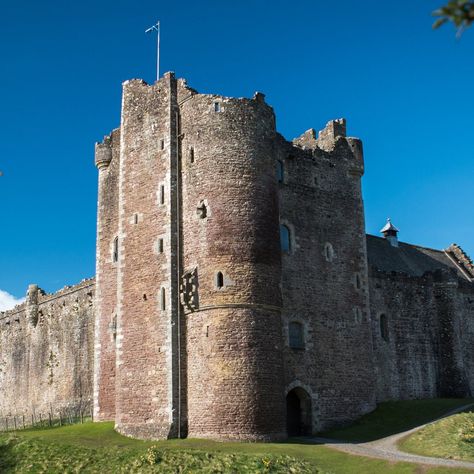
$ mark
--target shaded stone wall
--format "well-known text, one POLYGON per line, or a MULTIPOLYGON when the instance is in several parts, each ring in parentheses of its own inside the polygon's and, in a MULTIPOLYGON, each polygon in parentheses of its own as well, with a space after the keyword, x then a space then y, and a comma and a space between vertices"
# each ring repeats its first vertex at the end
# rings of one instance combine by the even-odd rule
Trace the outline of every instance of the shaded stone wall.
POLYGON ((284 176, 280 188, 281 222, 290 229, 291 251, 283 253, 282 270, 283 314, 283 332, 285 344, 285 373, 286 391, 301 386, 312 398, 312 432, 357 418, 375 408, 373 356, 368 301, 367 263, 363 208, 360 179, 363 172, 362 146, 358 139, 346 138, 344 120, 330 122, 317 139, 314 131, 310 130, 294 141, 294 145, 283 141, 276 156, 284 166, 284 176), (303 323, 305 339, 305 350, 289 348, 288 327, 291 322, 303 323))
POLYGON ((461 369, 464 374, 469 390, 470 396, 474 396, 474 286, 473 282, 470 283, 460 280, 457 293, 457 307, 460 309, 456 327, 457 335, 457 341, 459 345, 462 363, 461 369))
POLYGON ((439 271, 427 273, 420 278, 398 273, 388 273, 372 270, 370 280, 370 294, 373 338, 376 361, 377 401, 438 397, 464 397, 473 394, 474 366, 474 357, 472 349, 474 342, 474 286, 449 273, 439 271), (386 330, 382 326, 384 316, 386 321, 386 330))
POLYGON ((13 310, 0 313, 0 416, 26 415, 27 422, 32 414, 44 416, 49 413, 56 417, 73 411, 77 413, 82 410, 89 414, 92 400, 93 354, 94 310, 94 280, 86 280, 73 287, 67 287, 54 294, 45 294, 35 285, 30 285, 27 301, 13 310))

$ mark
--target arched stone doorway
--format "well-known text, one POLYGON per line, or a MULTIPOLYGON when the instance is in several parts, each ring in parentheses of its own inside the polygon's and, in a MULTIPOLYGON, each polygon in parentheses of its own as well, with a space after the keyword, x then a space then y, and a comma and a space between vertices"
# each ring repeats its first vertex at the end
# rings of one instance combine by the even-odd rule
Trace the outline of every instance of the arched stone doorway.
POLYGON ((311 397, 302 387, 297 387, 288 392, 286 399, 287 413, 287 432, 288 436, 304 436, 312 434, 312 416, 311 397))

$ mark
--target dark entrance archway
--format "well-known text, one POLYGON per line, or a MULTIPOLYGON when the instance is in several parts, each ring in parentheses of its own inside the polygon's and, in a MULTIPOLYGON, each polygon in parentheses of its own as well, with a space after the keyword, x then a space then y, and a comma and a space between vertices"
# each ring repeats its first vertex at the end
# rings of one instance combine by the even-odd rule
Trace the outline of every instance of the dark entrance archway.
POLYGON ((288 436, 304 436, 312 434, 312 415, 311 398, 307 392, 301 387, 296 387, 289 392, 286 397, 287 413, 287 432, 288 436))

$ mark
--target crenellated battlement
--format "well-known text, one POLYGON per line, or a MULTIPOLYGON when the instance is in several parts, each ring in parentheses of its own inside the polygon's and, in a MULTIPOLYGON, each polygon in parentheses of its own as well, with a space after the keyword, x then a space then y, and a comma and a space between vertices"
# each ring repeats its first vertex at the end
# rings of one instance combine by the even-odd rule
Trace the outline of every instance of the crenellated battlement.
POLYGON ((34 326, 36 325, 39 311, 41 312, 42 307, 58 299, 65 298, 89 288, 91 291, 90 300, 92 304, 92 297, 95 284, 95 278, 93 277, 88 279, 84 279, 78 284, 70 286, 66 286, 53 293, 47 293, 35 284, 30 284, 27 291, 25 300, 10 310, 0 311, 0 332, 4 325, 9 326, 12 321, 19 323, 22 317, 29 320, 29 323, 34 326))

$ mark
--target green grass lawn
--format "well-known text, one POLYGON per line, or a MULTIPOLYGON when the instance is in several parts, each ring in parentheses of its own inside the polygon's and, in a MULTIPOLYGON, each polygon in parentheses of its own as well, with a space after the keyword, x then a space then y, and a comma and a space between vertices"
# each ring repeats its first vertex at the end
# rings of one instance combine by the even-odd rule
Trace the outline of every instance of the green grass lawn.
MULTIPOLYGON (((394 463, 340 453, 328 447, 309 444, 295 440, 285 443, 254 443, 218 442, 194 439, 155 441, 140 441, 124 437, 113 431, 113 423, 87 423, 46 429, 26 430, 0 434, 0 473, 187 473, 191 474, 202 473, 266 473, 387 474, 457 474, 473 472, 459 469, 435 469, 408 463, 394 463)), ((427 417, 430 408, 436 417, 442 406, 445 411, 467 402, 457 400, 450 403, 438 400, 438 404, 428 400, 426 410, 417 402, 413 402, 418 408, 412 411, 406 401, 390 404, 391 409, 387 410, 384 403, 378 408, 379 416, 364 417, 363 430, 356 425, 336 432, 343 434, 365 433, 372 436, 382 431, 379 424, 394 422, 392 414, 398 403, 405 407, 397 413, 407 412, 406 424, 411 416, 417 418, 421 409, 427 417)), ((397 429, 404 425, 397 421, 397 429)))
POLYGON ((417 426, 424 424, 442 416, 452 410, 462 406, 474 403, 474 399, 431 399, 429 400, 413 400, 386 402, 379 404, 375 411, 364 416, 349 427, 327 431, 321 434, 325 437, 350 441, 366 442, 375 440, 408 430, 417 426))
POLYGON ((423 455, 453 459, 464 460, 474 462, 474 411, 469 411, 450 416, 426 427, 402 440, 399 445, 400 449, 409 452, 423 455))

